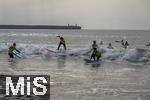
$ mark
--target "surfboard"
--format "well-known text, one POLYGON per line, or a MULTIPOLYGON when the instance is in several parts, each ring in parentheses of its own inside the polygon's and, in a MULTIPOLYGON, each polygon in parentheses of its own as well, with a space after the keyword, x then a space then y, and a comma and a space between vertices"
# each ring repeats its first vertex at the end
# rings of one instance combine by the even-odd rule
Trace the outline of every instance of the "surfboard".
POLYGON ((116 40, 115 42, 120 43, 121 41, 116 40))
POLYGON ((15 58, 22 58, 20 54, 19 56, 19 53, 16 51, 13 52, 15 58))
POLYGON ((25 58, 24 54, 20 53, 16 51, 13 52, 15 58, 18 59, 24 59, 25 58))
POLYGON ((137 51, 142 52, 150 52, 150 49, 146 48, 136 48, 137 51))
POLYGON ((22 58, 19 54, 13 53, 15 58, 22 58))
POLYGON ((55 50, 48 48, 45 49, 48 51, 54 53, 62 54, 66 54, 66 50, 61 49, 59 50, 55 50))
POLYGON ((56 53, 58 52, 54 50, 49 48, 46 48, 46 50, 50 52, 56 53))

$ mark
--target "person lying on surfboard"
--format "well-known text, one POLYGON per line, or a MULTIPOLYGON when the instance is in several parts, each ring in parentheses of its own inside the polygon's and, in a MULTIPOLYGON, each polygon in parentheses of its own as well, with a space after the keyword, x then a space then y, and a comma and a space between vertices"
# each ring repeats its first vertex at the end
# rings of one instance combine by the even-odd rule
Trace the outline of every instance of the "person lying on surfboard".
POLYGON ((97 56, 97 62, 99 60, 101 56, 101 52, 96 49, 98 48, 94 48, 94 49, 91 56, 90 60, 92 60, 92 58, 95 62, 96 59, 95 59, 97 56))
POLYGON ((65 39, 61 36, 56 36, 59 37, 60 40, 57 50, 59 50, 60 46, 63 45, 65 50, 66 50, 66 48, 65 39))
POLYGON ((21 52, 17 49, 16 48, 16 43, 12 43, 14 44, 8 48, 8 54, 10 58, 14 58, 14 50, 15 50, 20 53, 21 52))

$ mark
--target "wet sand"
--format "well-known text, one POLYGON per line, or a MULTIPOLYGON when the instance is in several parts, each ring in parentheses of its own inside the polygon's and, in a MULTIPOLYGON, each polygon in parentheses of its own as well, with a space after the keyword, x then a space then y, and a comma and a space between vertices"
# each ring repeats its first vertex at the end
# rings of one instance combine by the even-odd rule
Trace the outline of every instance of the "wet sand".
POLYGON ((8 62, 8 57, 4 54, 0 54, 0 73, 3 74, 49 74, 50 76, 50 82, 51 86, 50 91, 50 100, 149 100, 150 96, 150 66, 148 65, 132 63, 121 62, 105 61, 100 62, 102 63, 92 64, 88 64, 84 62, 82 57, 64 57, 66 56, 60 57, 42 57, 38 56, 26 59, 18 60, 17 60, 13 62, 8 62))

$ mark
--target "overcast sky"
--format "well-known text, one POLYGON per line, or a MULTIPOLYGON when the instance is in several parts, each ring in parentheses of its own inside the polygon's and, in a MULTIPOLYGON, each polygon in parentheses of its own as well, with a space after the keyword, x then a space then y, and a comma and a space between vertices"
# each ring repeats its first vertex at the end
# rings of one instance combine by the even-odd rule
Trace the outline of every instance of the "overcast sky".
POLYGON ((0 24, 38 24, 59 25, 65 25, 70 24, 72 25, 76 24, 80 25, 84 28, 89 29, 150 29, 150 0, 0 0, 0 24))

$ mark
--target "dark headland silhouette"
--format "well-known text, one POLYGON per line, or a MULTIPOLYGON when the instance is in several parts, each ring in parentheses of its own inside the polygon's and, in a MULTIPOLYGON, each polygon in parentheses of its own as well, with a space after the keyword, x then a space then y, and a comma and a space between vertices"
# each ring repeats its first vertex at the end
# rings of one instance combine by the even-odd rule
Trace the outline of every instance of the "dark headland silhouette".
POLYGON ((0 25, 0 29, 79 29, 80 31, 81 27, 82 26, 75 25, 71 25, 67 24, 69 25, 0 25))

